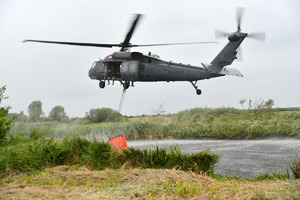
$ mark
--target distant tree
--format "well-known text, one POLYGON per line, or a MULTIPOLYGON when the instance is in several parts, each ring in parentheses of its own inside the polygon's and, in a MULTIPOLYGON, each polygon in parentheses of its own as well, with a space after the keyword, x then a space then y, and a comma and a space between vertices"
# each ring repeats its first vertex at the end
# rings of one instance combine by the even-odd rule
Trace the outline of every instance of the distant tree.
POLYGON ((239 102, 242 107, 244 108, 244 104, 246 101, 246 99, 241 99, 243 100, 239 100, 241 101, 239 102))
POLYGON ((88 112, 86 113, 86 117, 91 123, 108 122, 112 122, 121 121, 122 119, 122 115, 118 112, 112 109, 108 108, 103 108, 99 109, 100 108, 96 109, 92 109, 88 112))
POLYGON ((6 86, 2 86, 4 87, 0 87, 0 145, 4 143, 7 139, 7 134, 10 130, 12 125, 12 121, 15 117, 14 116, 12 120, 8 120, 9 111, 11 108, 10 106, 6 106, 2 107, 1 104, 3 99, 4 100, 8 98, 3 95, 6 89, 6 86))
POLYGON ((266 101, 262 100, 264 99, 260 99, 255 101, 254 109, 263 110, 267 110, 271 109, 274 105, 274 100, 272 99, 270 99, 266 101))
POLYGON ((59 122, 64 121, 68 119, 68 117, 65 111, 64 112, 64 107, 57 105, 59 106, 55 106, 54 109, 53 107, 49 114, 49 119, 52 120, 57 121, 59 122))
POLYGON ((21 111, 17 116, 17 121, 26 122, 28 120, 28 116, 26 115, 25 115, 24 111, 21 111))
POLYGON ((163 115, 167 112, 166 111, 164 107, 164 103, 162 103, 157 107, 159 108, 153 109, 152 110, 152 114, 156 116, 159 115, 163 115))
POLYGON ((255 117, 258 118, 271 118, 274 112, 274 109, 271 108, 274 106, 274 100, 272 99, 268 99, 270 100, 265 101, 262 99, 258 99, 260 100, 256 100, 252 110, 255 117))
POLYGON ((248 109, 251 110, 252 108, 252 101, 253 100, 249 99, 249 105, 248 109))
POLYGON ((24 114, 24 111, 19 112, 21 113, 9 113, 8 118, 10 121, 14 121, 12 120, 20 122, 24 122, 28 121, 28 116, 24 114))
POLYGON ((28 106, 29 120, 35 122, 40 121, 43 114, 42 107, 42 102, 40 101, 34 101, 28 106))
POLYGON ((271 109, 274 105, 274 100, 272 99, 267 100, 264 104, 264 108, 267 109, 271 109))

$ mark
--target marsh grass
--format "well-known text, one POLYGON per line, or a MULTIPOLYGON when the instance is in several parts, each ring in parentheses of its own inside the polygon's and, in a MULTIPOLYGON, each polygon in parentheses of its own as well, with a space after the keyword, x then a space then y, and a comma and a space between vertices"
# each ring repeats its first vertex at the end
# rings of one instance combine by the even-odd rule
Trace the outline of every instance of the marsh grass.
POLYGON ((177 139, 189 137, 202 138, 252 139, 271 136, 299 136, 300 130, 300 111, 284 111, 273 109, 268 110, 264 109, 256 110, 241 110, 233 108, 219 108, 215 109, 205 108, 195 108, 190 110, 182 111, 173 115, 152 116, 142 117, 128 118, 124 121, 120 122, 92 123, 58 123, 52 122, 30 123, 23 123, 17 122, 10 132, 10 135, 15 136, 21 133, 25 135, 30 135, 33 131, 45 133, 49 137, 61 138, 74 135, 87 138, 92 141, 95 137, 99 140, 106 140, 111 137, 123 134, 128 140, 145 139, 155 139, 172 138, 177 139))
POLYGON ((292 165, 291 163, 290 168, 295 178, 298 179, 300 178, 300 158, 299 160, 297 154, 295 158, 295 159, 292 160, 292 165))
POLYGON ((107 142, 95 140, 91 141, 84 138, 76 137, 66 137, 57 141, 53 138, 47 139, 34 132, 34 135, 39 135, 39 137, 33 137, 19 136, 18 143, 14 137, 14 142, 10 142, 5 146, 0 148, 0 175, 4 175, 10 171, 21 171, 19 172, 41 170, 47 167, 62 165, 71 165, 87 166, 91 169, 99 170, 103 170, 107 168, 112 168, 117 169, 125 166, 129 168, 151 168, 168 169, 175 168, 187 171, 190 170, 198 173, 210 171, 213 172, 214 165, 218 162, 219 156, 208 151, 200 152, 196 154, 186 155, 181 153, 178 147, 170 147, 170 153, 165 149, 155 148, 155 150, 148 149, 142 150, 131 148, 129 148, 121 153, 116 152, 111 150, 111 146, 107 142))
MULTIPOLYGON (((18 136, 10 138, 7 145, 0 148, 0 176, 4 177, 12 173, 27 172, 33 172, 42 170, 49 167, 64 165, 68 165, 75 169, 85 166, 93 170, 103 170, 108 168, 112 169, 129 168, 138 168, 145 169, 149 168, 156 169, 176 169, 186 171, 191 171, 198 174, 205 173, 218 180, 251 180, 237 176, 231 176, 214 174, 214 165, 219 161, 220 156, 212 153, 208 150, 203 151, 195 154, 183 154, 177 146, 172 146, 169 150, 162 148, 146 149, 142 149, 129 148, 121 153, 112 151, 110 145, 103 141, 94 140, 90 141, 84 138, 76 137, 66 137, 57 141, 53 138, 47 139, 37 134, 40 137, 34 137, 18 136)), ((290 179, 289 169, 287 171, 264 173, 252 179, 256 180, 290 179)), ((296 158, 290 166, 295 178, 299 176, 299 160, 296 158)))
POLYGON ((210 176, 218 180, 228 181, 229 180, 243 181, 258 180, 282 180, 291 179, 290 173, 288 169, 285 170, 277 171, 266 172, 252 178, 238 176, 236 175, 231 175, 231 176, 224 174, 225 175, 215 174, 211 174, 210 176))

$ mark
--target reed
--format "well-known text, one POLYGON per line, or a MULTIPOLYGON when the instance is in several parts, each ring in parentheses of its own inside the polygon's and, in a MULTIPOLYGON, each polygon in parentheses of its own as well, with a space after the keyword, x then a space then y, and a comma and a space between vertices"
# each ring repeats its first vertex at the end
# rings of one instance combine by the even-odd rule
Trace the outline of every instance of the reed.
POLYGON ((66 136, 76 136, 85 137, 91 140, 96 137, 99 140, 105 140, 120 134, 125 135, 128 140, 143 139, 156 139, 171 138, 178 139, 187 137, 204 138, 208 137, 217 138, 227 138, 250 139, 269 136, 267 135, 280 136, 299 136, 300 130, 300 115, 299 111, 286 111, 276 110, 267 111, 263 110, 259 111, 247 110, 240 110, 233 108, 219 108, 215 109, 205 108, 197 108, 180 112, 173 115, 128 118, 124 121, 120 122, 90 123, 58 123, 52 122, 30 123, 23 123, 17 122, 9 134, 14 136, 20 133, 25 135, 29 135, 34 131, 46 133, 47 137, 62 138, 66 136))
MULTIPOLYGON (((34 137, 19 136, 18 142, 13 138, 15 142, 9 142, 6 146, 0 147, 0 174, 3 175, 11 170, 14 171, 31 171, 40 170, 49 167, 61 165, 72 165, 87 166, 92 169, 101 170, 108 168, 120 168, 123 166, 130 168, 144 168, 167 169, 175 168, 187 171, 190 170, 198 173, 210 171, 213 172, 214 165, 218 162, 219 156, 208 151, 205 151, 190 155, 186 155, 181 153, 178 147, 171 147, 169 151, 156 147, 155 150, 148 149, 142 150, 131 148, 129 148, 121 153, 119 153, 112 151, 110 145, 103 141, 99 141, 95 139, 91 141, 80 137, 68 137, 58 140, 53 138, 47 139, 45 137, 39 136, 38 138, 34 137)), ((39 135, 36 132, 34 135, 39 135)))

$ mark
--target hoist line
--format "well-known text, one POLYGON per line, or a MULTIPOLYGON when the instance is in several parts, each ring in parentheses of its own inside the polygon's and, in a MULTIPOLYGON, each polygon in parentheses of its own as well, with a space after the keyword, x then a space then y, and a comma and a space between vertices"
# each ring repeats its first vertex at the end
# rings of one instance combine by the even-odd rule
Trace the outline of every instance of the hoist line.
POLYGON ((125 99, 126 89, 124 89, 120 100, 118 111, 120 114, 124 100, 125 99))

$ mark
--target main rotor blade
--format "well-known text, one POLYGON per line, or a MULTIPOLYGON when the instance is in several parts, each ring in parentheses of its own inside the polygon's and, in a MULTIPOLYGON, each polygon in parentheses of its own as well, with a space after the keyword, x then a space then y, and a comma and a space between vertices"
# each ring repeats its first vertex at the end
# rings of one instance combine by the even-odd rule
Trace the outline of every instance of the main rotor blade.
POLYGON ((118 44, 107 44, 91 43, 86 43, 72 42, 68 42, 52 41, 36 40, 25 40, 22 42, 34 42, 45 43, 60 44, 67 45, 84 46, 97 47, 101 47, 112 48, 114 46, 120 47, 122 45, 118 44))
POLYGON ((241 22, 244 12, 245 9, 242 7, 238 7, 237 10, 237 30, 240 31, 241 29, 241 22))
POLYGON ((180 43, 166 43, 156 44, 152 44, 136 45, 130 45, 130 47, 140 47, 155 46, 159 46, 174 45, 181 45, 196 44, 205 44, 212 43, 216 43, 218 42, 211 41, 209 42, 196 42, 180 43))
POLYGON ((126 36, 124 41, 123 42, 121 47, 122 47, 120 51, 124 51, 127 46, 128 48, 129 42, 132 36, 138 22, 141 16, 141 14, 136 14, 136 17, 132 24, 132 25, 129 31, 126 36))
POLYGON ((215 30, 215 37, 218 38, 223 37, 227 37, 231 34, 230 33, 218 30, 215 30))

